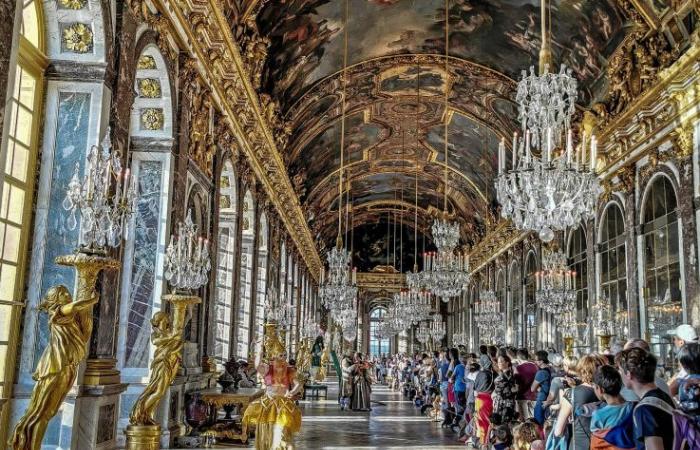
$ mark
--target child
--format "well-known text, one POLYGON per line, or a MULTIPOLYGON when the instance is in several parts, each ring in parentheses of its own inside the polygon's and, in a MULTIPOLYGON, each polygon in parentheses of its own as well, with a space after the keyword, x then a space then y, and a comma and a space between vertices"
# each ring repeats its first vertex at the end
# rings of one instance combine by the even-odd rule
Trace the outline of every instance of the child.
POLYGON ((543 444, 541 438, 539 427, 533 420, 527 420, 514 428, 513 432, 514 438, 513 450, 531 450, 532 444, 538 441, 543 444))
POLYGON ((511 446, 513 442, 513 436, 511 432, 510 427, 506 424, 502 424, 493 428, 491 433, 490 440, 493 450, 510 450, 511 446))
POLYGON ((687 343, 679 350, 678 357, 681 366, 687 372, 687 377, 679 381, 679 388, 678 392, 680 409, 694 419, 696 423, 700 424, 700 344, 696 343, 687 343))
POLYGON ((634 409, 634 403, 626 402, 620 394, 623 384, 621 376, 613 366, 603 365, 595 371, 593 383, 595 394, 600 400, 605 402, 605 406, 600 407, 593 412, 590 427, 590 449, 615 447, 620 448, 635 448, 635 442, 633 434, 633 421, 632 416, 634 409))

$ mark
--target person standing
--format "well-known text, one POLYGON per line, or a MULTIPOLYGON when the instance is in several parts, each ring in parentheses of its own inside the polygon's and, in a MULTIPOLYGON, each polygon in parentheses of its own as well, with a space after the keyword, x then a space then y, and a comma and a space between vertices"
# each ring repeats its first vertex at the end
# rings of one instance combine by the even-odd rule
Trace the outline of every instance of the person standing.
POLYGON ((544 403, 548 397, 552 378, 551 371, 549 365, 548 355, 546 351, 541 350, 536 352, 536 363, 538 369, 535 375, 534 380, 530 388, 531 392, 536 393, 534 412, 534 419, 541 427, 544 423, 545 415, 544 403))
POLYGON ((355 359, 352 372, 353 382, 353 388, 351 400, 351 409, 354 411, 370 411, 371 409, 370 403, 371 387, 371 368, 369 363, 363 359, 363 355, 359 352, 355 354, 355 359))
POLYGON ((637 446, 637 450, 659 450, 672 448, 674 439, 674 426, 671 412, 675 407, 672 398, 655 385, 655 374, 657 366, 657 358, 652 354, 640 348, 632 348, 618 353, 616 360, 623 382, 628 388, 632 389, 641 400, 634 410, 634 436, 637 446))
POLYGON ((349 405, 353 392, 353 376, 354 364, 348 351, 343 356, 341 363, 342 376, 339 396, 339 400, 341 411, 346 409, 349 405))
POLYGON ((511 360, 507 355, 498 356, 498 366, 500 373, 496 378, 494 383, 493 404, 494 415, 498 415, 502 423, 508 423, 515 420, 516 416, 516 396, 518 392, 518 387, 514 375, 511 360))
POLYGON ((516 397, 517 409, 521 419, 525 420, 533 417, 534 411, 534 401, 536 398, 536 393, 531 391, 531 387, 534 381, 538 368, 536 364, 529 360, 529 353, 527 349, 522 348, 517 350, 516 354, 518 359, 514 368, 515 377, 519 390, 516 397))
MULTIPOLYGON (((673 340, 675 351, 677 354, 686 343, 698 343, 698 335, 694 327, 688 324, 683 324, 673 329, 668 331, 668 335, 673 336, 673 340)), ((680 382, 686 378, 687 378, 687 371, 682 367, 680 367, 679 371, 672 377, 669 383, 670 392, 672 396, 677 396, 680 382)))
POLYGON ((455 398, 456 402, 455 407, 455 421, 452 426, 459 424, 459 420, 463 417, 466 406, 466 394, 465 371, 465 367, 460 357, 458 355, 452 375, 452 380, 455 398))

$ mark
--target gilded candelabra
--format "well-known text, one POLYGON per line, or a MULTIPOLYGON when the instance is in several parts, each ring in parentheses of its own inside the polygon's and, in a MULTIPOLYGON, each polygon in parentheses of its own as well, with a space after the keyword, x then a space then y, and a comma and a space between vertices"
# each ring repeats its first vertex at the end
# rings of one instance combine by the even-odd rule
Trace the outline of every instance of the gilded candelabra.
POLYGON ((137 198, 135 178, 129 184, 129 170, 122 171, 120 152, 112 152, 109 129, 104 140, 88 152, 84 179, 80 179, 78 166, 66 190, 63 206, 69 213, 67 224, 70 229, 75 229, 80 222, 79 247, 75 253, 56 257, 55 262, 61 265, 73 267, 76 273, 75 298, 65 285, 52 286, 44 296, 38 310, 49 315, 49 341, 40 359, 33 377, 36 382, 27 409, 15 427, 9 446, 15 450, 39 450, 49 421, 56 414, 76 379, 79 365, 86 356, 88 342, 92 334, 94 305, 100 301, 96 288, 97 277, 102 270, 116 270, 121 266, 117 260, 108 256, 107 248, 119 246, 124 235, 137 198))
POLYGON ((189 211, 186 221, 179 224, 177 238, 173 236, 166 251, 165 276, 176 293, 164 295, 163 300, 172 306, 172 321, 165 311, 156 312, 151 320, 153 330, 151 337, 155 350, 149 382, 135 403, 130 415, 130 423, 125 430, 127 450, 159 450, 161 429, 156 420, 155 413, 157 408, 176 375, 180 365, 182 348, 184 343, 183 331, 188 319, 189 307, 202 302, 198 296, 186 292, 191 289, 196 289, 207 283, 210 261, 207 241, 197 237, 197 229, 192 220, 189 211))

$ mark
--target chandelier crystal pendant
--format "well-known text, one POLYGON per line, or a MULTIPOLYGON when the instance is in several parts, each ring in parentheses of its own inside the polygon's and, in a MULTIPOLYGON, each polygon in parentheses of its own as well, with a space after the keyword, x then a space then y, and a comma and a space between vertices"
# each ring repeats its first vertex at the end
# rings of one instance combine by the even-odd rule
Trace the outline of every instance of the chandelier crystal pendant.
POLYGON ((594 208, 602 189, 596 175, 597 143, 595 136, 584 135, 578 152, 574 150, 571 122, 574 113, 577 96, 577 83, 570 70, 563 65, 558 73, 549 73, 551 55, 547 25, 548 8, 546 0, 542 0, 542 49, 540 53, 540 74, 536 75, 533 67, 529 74, 524 71, 516 93, 522 135, 513 135, 511 169, 506 169, 505 140, 500 142, 498 171, 495 186, 503 217, 512 220, 517 229, 536 231, 544 242, 552 241, 555 230, 563 230, 593 217, 594 208))
POLYGON ((560 250, 544 253, 542 260, 543 270, 535 273, 536 279, 536 292, 535 297, 537 303, 544 311, 558 316, 574 310, 576 297, 575 272, 568 269, 566 255, 560 250))
POLYGON ((453 346, 457 347, 462 346, 468 346, 468 342, 467 338, 466 333, 460 332, 458 333, 454 333, 452 337, 452 340, 453 346))
POLYGON ((292 306, 289 301, 285 301, 279 297, 278 292, 276 287, 273 286, 268 288, 264 306, 266 319, 269 322, 277 323, 281 328, 285 328, 290 325, 291 325, 294 311, 292 306))
POLYGON ((421 322, 421 323, 416 330, 415 335, 416 338, 420 343, 425 345, 431 338, 431 330, 426 322, 421 322))

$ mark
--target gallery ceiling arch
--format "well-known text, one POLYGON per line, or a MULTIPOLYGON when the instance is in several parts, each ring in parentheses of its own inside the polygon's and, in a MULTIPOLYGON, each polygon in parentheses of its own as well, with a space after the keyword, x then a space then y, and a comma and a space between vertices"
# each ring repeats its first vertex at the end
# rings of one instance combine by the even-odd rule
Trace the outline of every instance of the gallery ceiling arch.
MULTIPOLYGON (((418 176, 418 209, 421 233, 429 234, 430 218, 442 209, 445 170, 444 125, 448 124, 448 208, 462 223, 462 242, 474 245, 498 219, 493 182, 497 169, 496 148, 501 137, 509 141, 511 133, 519 128, 514 97, 520 71, 537 64, 540 41, 540 1, 504 0, 450 0, 449 5, 449 62, 445 71, 444 0, 349 0, 348 63, 346 74, 345 153, 347 188, 345 195, 351 201, 355 228, 369 222, 381 230, 390 212, 413 203, 416 172, 418 176)), ((292 133, 283 156, 291 180, 321 251, 333 244, 337 230, 338 185, 343 82, 343 0, 296 0, 264 4, 256 18, 258 31, 270 40, 269 56, 262 74, 261 90, 272 96, 292 133)), ((571 67, 580 84, 580 104, 585 107, 598 100, 607 88, 604 75, 607 59, 628 34, 625 16, 614 0, 552 1, 552 26, 554 61, 571 67)))

